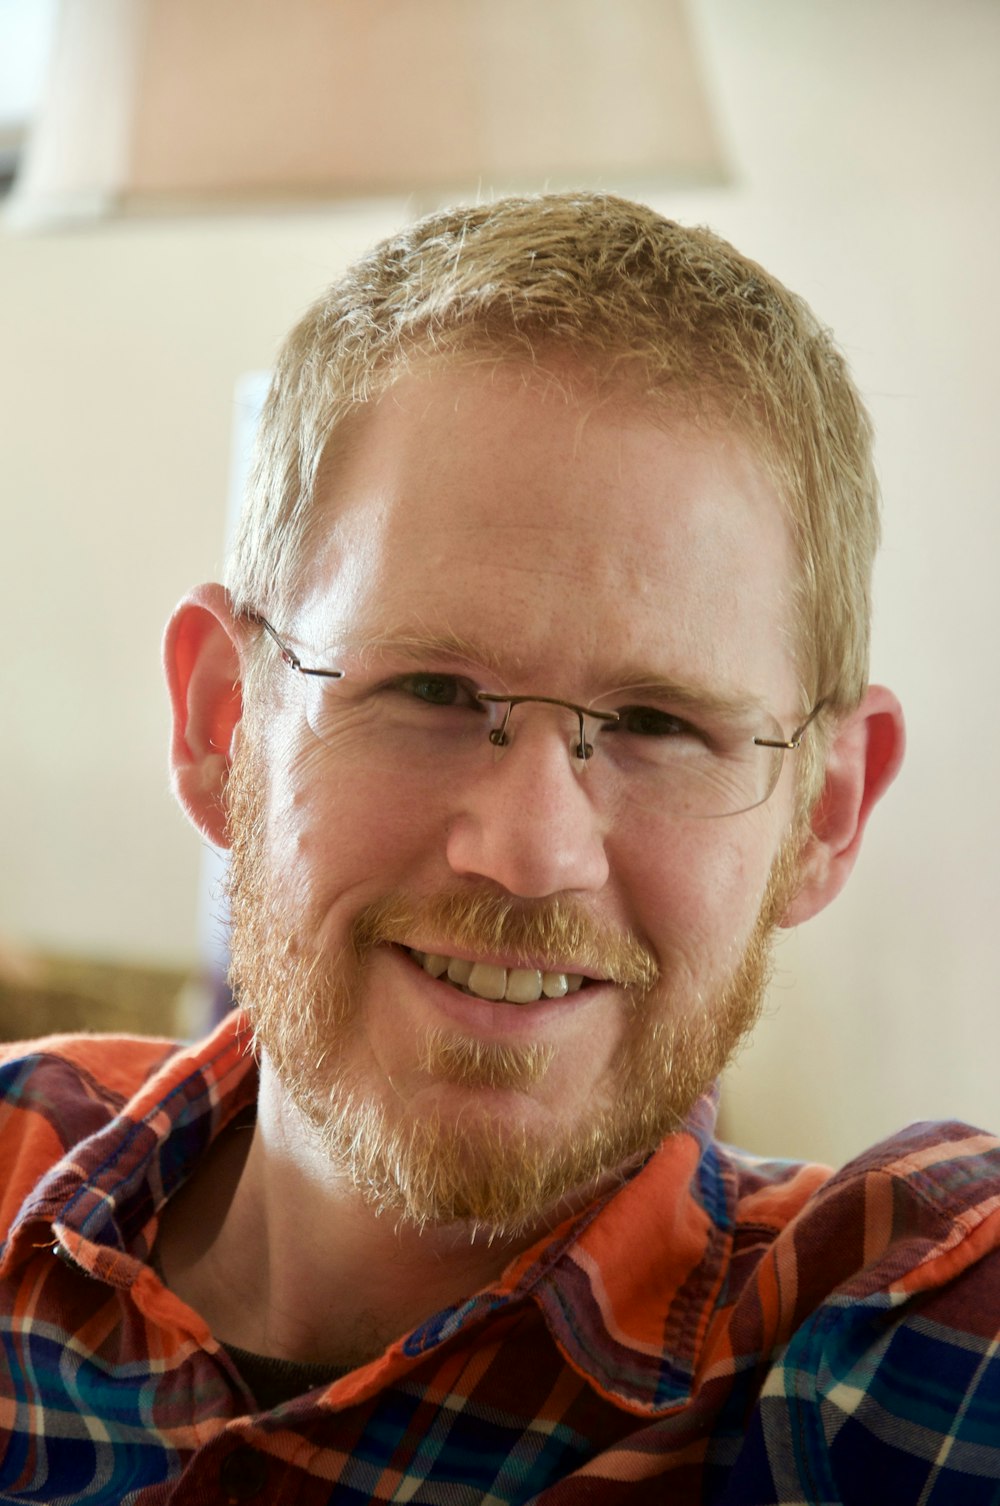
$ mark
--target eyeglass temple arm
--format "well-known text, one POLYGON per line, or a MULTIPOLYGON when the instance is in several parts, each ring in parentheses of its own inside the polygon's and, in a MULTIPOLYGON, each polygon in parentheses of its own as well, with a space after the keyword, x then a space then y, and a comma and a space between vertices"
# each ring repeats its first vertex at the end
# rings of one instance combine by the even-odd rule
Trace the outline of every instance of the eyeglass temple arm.
POLYGON ((754 744, 758 746, 786 750, 796 750, 800 745, 803 734, 826 704, 825 698, 819 700, 806 718, 793 732, 788 740, 772 739, 753 737, 754 744))
POLYGON ((577 716, 579 726, 576 756, 584 761, 593 755, 593 746, 586 741, 584 717, 589 716, 602 722, 618 722, 619 713, 594 710, 562 699, 538 695, 506 695, 497 693, 477 692, 477 700, 506 705, 507 709, 500 727, 492 730, 488 736, 493 746, 504 747, 508 741, 506 730, 514 706, 526 703, 538 703, 563 707, 571 711, 577 716))
POLYGON ((295 671, 302 674, 333 679, 343 678, 343 671, 335 669, 312 668, 304 666, 299 658, 283 641, 268 621, 258 613, 248 611, 246 615, 264 628, 279 650, 283 661, 295 671))

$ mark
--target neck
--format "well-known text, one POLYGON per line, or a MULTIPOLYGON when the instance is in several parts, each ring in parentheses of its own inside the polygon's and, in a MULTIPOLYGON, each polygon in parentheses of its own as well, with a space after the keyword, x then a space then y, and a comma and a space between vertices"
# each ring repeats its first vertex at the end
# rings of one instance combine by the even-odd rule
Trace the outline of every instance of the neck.
POLYGON ((221 1342, 275 1357, 349 1367, 364 1363, 426 1318, 493 1282, 513 1256, 555 1225, 557 1215, 546 1218, 514 1240, 499 1240, 463 1225, 416 1228, 379 1213, 332 1164, 270 1073, 263 1071, 255 1131, 233 1131, 222 1138, 165 1212, 157 1250, 168 1285, 201 1314, 221 1342))

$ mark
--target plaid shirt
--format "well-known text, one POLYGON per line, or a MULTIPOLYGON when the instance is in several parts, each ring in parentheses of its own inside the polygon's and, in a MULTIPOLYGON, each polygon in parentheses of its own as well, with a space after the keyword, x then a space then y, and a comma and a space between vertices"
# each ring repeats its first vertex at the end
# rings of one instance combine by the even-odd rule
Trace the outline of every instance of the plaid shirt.
POLYGON ((1000 1148, 994 1138, 957 1126, 918 1126, 830 1177, 822 1168, 755 1159, 714 1141, 709 1099, 625 1186, 516 1258, 497 1283, 431 1318, 368 1365, 269 1412, 257 1412, 235 1368, 200 1317, 164 1288, 148 1261, 162 1207, 225 1125, 254 1102, 257 1082, 244 1028, 234 1015, 206 1043, 182 1051, 163 1041, 59 1038, 5 1050, 0 1069, 0 1228, 8 1232, 0 1260, 0 1308, 6 1362, 0 1380, 0 1500, 54 1503, 327 1503, 412 1502, 430 1506, 584 1506, 588 1503, 918 1503, 945 1506, 1000 1502, 1000 1148))

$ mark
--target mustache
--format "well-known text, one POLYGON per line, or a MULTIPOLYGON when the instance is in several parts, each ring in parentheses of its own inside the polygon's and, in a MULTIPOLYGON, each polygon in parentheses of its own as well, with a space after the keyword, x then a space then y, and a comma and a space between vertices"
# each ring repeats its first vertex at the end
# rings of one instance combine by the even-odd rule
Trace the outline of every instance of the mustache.
POLYGON ((551 971, 569 965, 645 995, 658 981, 661 971, 651 951, 632 933, 600 922, 580 906, 561 897, 528 903, 496 893, 461 889, 418 899, 399 893, 387 895, 358 914, 352 928, 351 942, 360 963, 374 947, 388 943, 409 945, 417 938, 432 938, 446 954, 448 943, 475 952, 508 954, 524 961, 525 966, 551 965, 551 971))

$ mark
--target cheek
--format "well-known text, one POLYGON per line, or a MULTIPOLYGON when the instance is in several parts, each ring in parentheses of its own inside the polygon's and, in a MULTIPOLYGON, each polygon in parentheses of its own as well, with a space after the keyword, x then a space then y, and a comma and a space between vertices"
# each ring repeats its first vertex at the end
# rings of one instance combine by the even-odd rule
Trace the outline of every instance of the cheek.
POLYGON ((762 904, 777 843, 770 821, 751 811, 741 818, 666 826, 660 840, 652 840, 646 833, 640 858, 632 857, 612 870, 630 877, 622 887, 631 913, 629 922, 653 947, 663 967, 675 976, 679 970, 700 987, 729 975, 750 938, 762 904))
POLYGON ((344 902, 352 911, 402 884, 417 884, 420 867, 428 865, 433 854, 443 850, 447 818, 440 801, 429 798, 426 787, 417 792, 404 780, 387 780, 384 773, 355 765, 347 772, 334 763, 324 746, 311 739, 300 746, 270 782, 267 815, 267 842, 273 874, 304 920, 319 925, 344 902))

